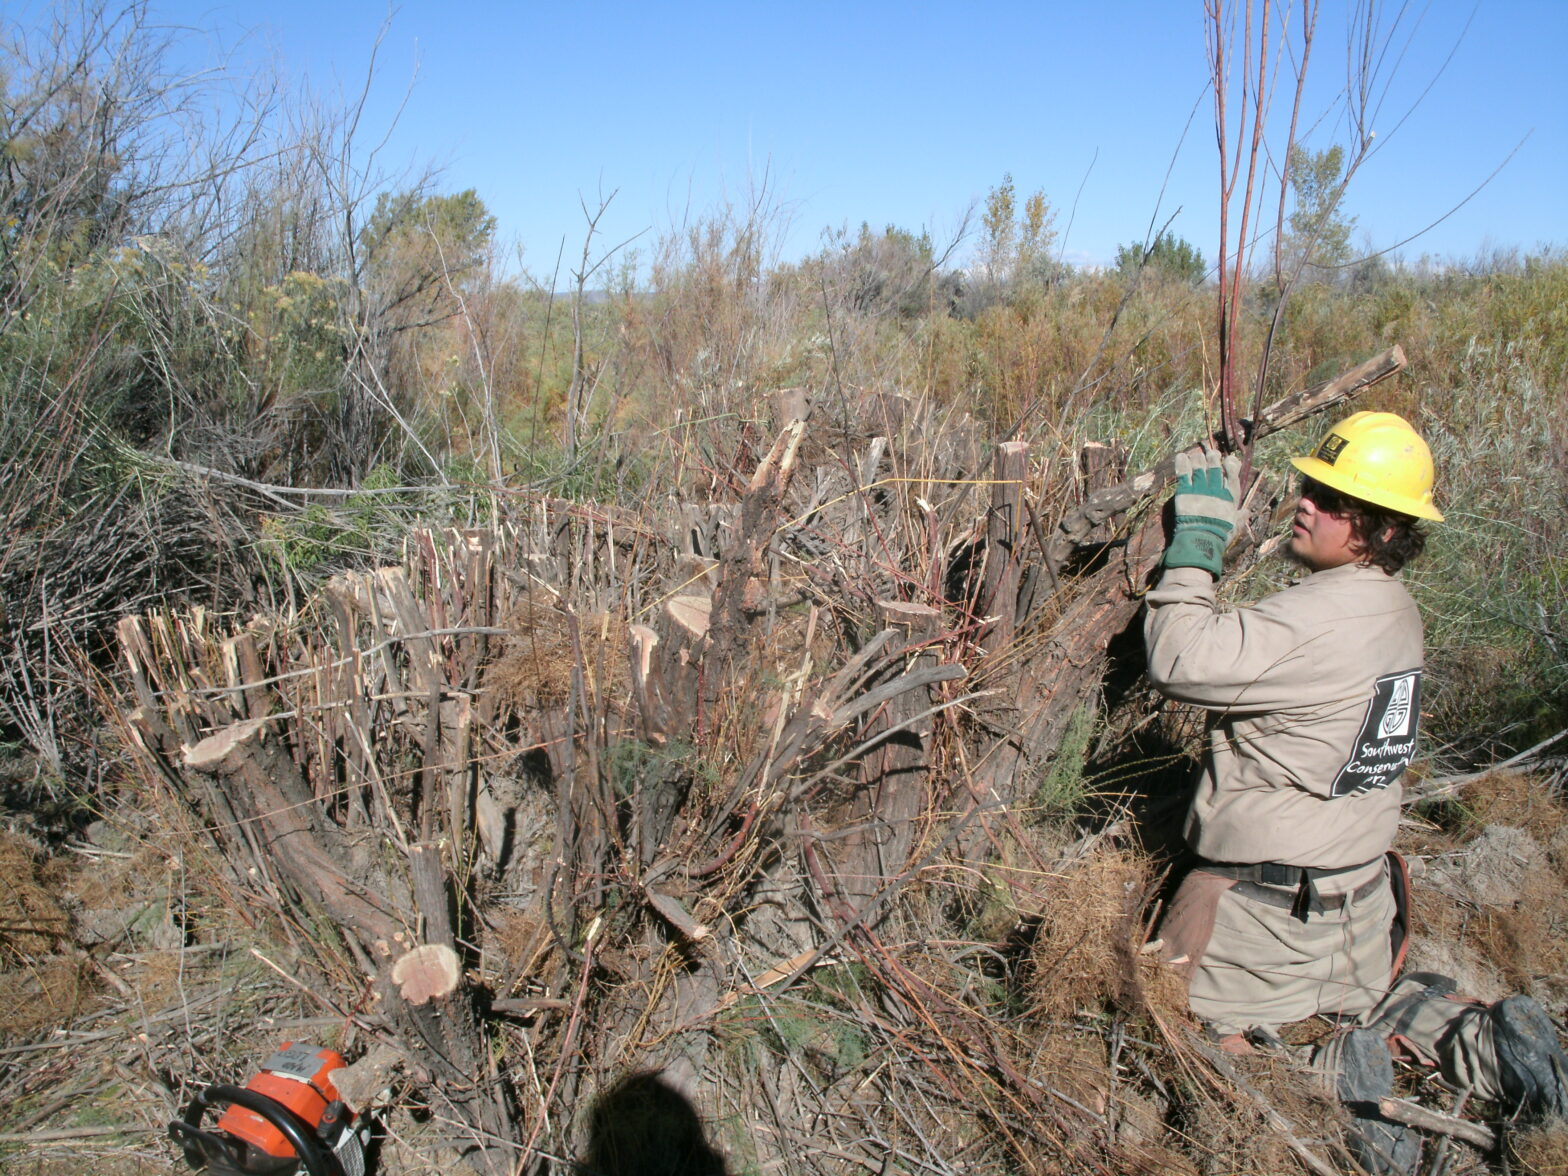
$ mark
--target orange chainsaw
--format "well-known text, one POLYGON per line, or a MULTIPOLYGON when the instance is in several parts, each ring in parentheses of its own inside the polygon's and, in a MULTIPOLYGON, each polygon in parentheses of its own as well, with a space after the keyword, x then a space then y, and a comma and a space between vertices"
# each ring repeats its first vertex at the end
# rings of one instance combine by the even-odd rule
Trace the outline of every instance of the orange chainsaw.
POLYGON ((355 1113, 341 1100, 331 1075, 346 1064, 341 1055, 329 1049, 286 1042, 243 1088, 223 1084, 209 1086, 193 1099, 182 1118, 169 1124, 169 1136, 179 1145, 191 1167, 212 1176, 364 1176, 366 1127, 355 1123, 355 1113), (200 1125, 208 1109, 225 1107, 211 1131, 200 1125))

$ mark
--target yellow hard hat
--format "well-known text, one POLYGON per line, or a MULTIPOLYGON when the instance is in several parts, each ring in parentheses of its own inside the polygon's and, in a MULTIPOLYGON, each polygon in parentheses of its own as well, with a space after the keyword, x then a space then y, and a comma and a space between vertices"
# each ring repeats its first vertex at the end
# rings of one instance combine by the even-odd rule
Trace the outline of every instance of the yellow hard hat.
POLYGON ((1333 426, 1310 456, 1291 458, 1291 464, 1303 474, 1336 491, 1386 509, 1424 519, 1442 521, 1444 515, 1433 506, 1434 467, 1429 447, 1406 420, 1394 413, 1360 411, 1333 426))

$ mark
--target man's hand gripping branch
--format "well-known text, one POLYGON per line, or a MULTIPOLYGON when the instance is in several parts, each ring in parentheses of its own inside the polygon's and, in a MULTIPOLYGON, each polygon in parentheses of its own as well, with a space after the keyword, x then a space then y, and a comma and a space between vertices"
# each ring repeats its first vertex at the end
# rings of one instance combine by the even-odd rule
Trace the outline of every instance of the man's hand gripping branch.
POLYGON ((1174 527, 1164 558, 1166 568, 1189 567, 1203 568, 1218 578, 1222 572, 1224 552, 1235 527, 1240 491, 1241 458, 1237 455, 1222 456, 1211 441, 1204 441, 1198 454, 1184 452, 1175 457, 1176 488, 1174 502, 1174 527))

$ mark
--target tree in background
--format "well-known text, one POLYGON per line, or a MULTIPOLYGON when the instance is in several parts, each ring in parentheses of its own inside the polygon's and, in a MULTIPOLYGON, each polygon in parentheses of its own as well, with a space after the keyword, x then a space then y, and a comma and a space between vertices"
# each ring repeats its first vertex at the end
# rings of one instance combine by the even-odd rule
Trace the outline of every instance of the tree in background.
POLYGON ((1295 144, 1290 152, 1289 179, 1294 207, 1288 218, 1289 231, 1279 240, 1281 271, 1309 273, 1320 278, 1333 277, 1353 256, 1350 239, 1357 218, 1342 216, 1341 201, 1348 177, 1343 176, 1344 150, 1338 144, 1317 153, 1295 144))
POLYGON ((1054 226, 1056 215, 1042 189, 1026 197, 1019 211, 1016 189, 1010 172, 987 195, 982 216, 983 239, 980 245, 978 283, 965 300, 965 310, 972 315, 997 301, 1029 289, 1044 287, 1061 276, 1062 268, 1051 254, 1058 234, 1054 226))
POLYGON ((379 354, 389 395, 398 395, 411 415, 421 406, 442 437, 437 446, 455 452, 485 451, 494 477, 500 472, 486 315, 480 312, 478 295, 487 282, 496 222, 473 188, 443 196, 418 187, 410 190, 379 193, 370 216, 357 236, 357 279, 362 298, 360 329, 372 351, 379 354))
POLYGON ((855 239, 844 238, 836 249, 829 249, 822 257, 824 276, 841 288, 846 302, 854 311, 867 314, 890 312, 901 318, 913 318, 930 310, 938 294, 936 276, 940 263, 928 232, 915 233, 890 224, 878 235, 863 221, 855 239))
POLYGON ((1056 215, 1041 190, 1037 190, 1026 199, 1019 223, 1019 244, 1014 282, 1037 282, 1041 284, 1057 276, 1056 263, 1050 253, 1058 235, 1054 225, 1056 215))
POLYGON ((982 222, 985 235, 982 252, 985 277, 990 282, 1005 286, 1038 274, 1043 263, 1049 263, 1051 249, 1058 235, 1054 227, 1055 213, 1041 189, 1025 198, 1021 214, 1017 210, 1015 185, 1009 172, 1001 184, 991 190, 986 199, 982 222))
POLYGON ((486 263, 497 223, 473 188, 451 195, 431 195, 418 191, 380 194, 370 217, 359 235, 359 271, 373 311, 385 317, 387 326, 395 332, 432 324, 457 314, 456 294, 486 263))
POLYGON ((1151 270, 1170 279, 1193 285, 1201 283, 1206 276, 1207 268, 1201 252, 1189 242, 1167 231, 1160 233, 1151 243, 1133 242, 1116 250, 1115 269, 1122 278, 1131 279, 1141 271, 1151 270))
POLYGON ((984 281, 996 286, 1003 283, 1010 277, 1016 253, 1015 188, 1011 174, 1006 173, 1001 184, 988 193, 982 218, 984 236, 981 255, 984 281))

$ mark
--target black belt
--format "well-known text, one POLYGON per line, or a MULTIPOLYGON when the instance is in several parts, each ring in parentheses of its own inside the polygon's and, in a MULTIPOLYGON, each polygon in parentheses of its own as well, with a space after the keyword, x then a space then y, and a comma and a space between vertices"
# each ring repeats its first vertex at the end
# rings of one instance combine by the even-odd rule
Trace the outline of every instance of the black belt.
MULTIPOLYGON (((1233 892, 1241 896, 1289 911, 1304 923, 1309 915, 1341 910, 1347 897, 1344 893, 1322 895, 1315 884, 1318 879, 1349 873, 1370 867, 1379 859, 1338 868, 1311 868, 1270 862, 1243 864, 1201 862, 1196 868, 1208 873, 1237 880, 1233 892)), ((1384 879, 1380 873, 1348 895, 1352 901, 1360 901, 1374 894, 1384 879)))

